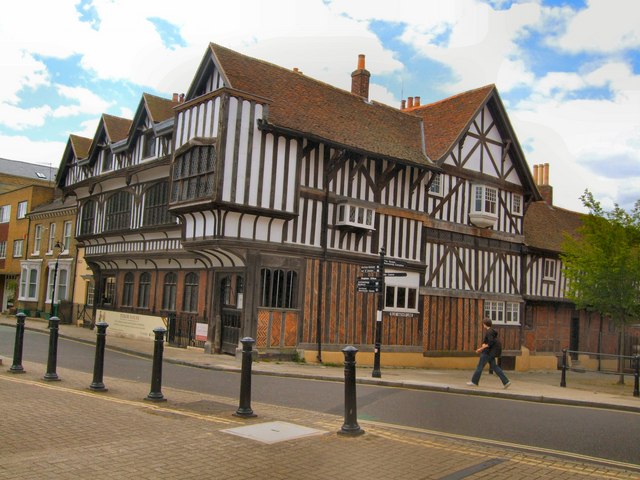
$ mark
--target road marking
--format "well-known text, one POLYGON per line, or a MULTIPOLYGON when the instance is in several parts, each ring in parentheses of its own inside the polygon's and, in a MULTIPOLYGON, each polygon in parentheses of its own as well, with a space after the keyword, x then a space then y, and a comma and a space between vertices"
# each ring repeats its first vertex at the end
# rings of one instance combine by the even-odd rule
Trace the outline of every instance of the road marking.
POLYGON ((62 392, 75 394, 80 396, 89 397, 119 404, 144 408, 149 410, 165 412, 200 420, 227 425, 243 425, 246 423, 230 418, 228 419, 220 417, 216 417, 175 409, 165 407, 158 404, 116 398, 93 392, 78 390, 48 383, 6 376, 2 375, 0 379, 62 392))

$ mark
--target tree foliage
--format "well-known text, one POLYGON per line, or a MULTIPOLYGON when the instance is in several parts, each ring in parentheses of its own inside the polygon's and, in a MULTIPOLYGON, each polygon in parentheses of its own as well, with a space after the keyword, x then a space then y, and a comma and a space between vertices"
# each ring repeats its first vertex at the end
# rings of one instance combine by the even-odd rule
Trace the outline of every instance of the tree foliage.
POLYGON ((617 205, 610 211, 605 211, 588 190, 580 198, 590 214, 583 216, 583 223, 575 237, 565 235, 562 258, 568 285, 567 296, 574 301, 577 307, 597 312, 622 325, 633 322, 637 322, 640 317, 640 200, 629 213, 617 205))

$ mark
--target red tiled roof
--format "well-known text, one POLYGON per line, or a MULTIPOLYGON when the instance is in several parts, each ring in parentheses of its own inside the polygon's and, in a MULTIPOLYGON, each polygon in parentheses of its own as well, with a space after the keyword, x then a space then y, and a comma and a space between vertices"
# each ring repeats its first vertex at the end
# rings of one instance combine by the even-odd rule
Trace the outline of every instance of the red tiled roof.
POLYGON ((549 205, 544 201, 538 201, 529 205, 525 214, 524 221, 524 228, 525 242, 528 246, 551 251, 560 252, 564 238, 565 233, 575 237, 578 235, 578 230, 582 223, 583 214, 549 205))
POLYGON ((72 134, 70 134, 69 137, 76 159, 81 159, 85 158, 88 154, 92 143, 92 139, 72 134))
POLYGON ((132 120, 105 114, 102 115, 105 130, 108 138, 111 143, 114 143, 127 138, 132 122, 132 120))
POLYGON ((466 130, 469 123, 474 119, 475 115, 495 89, 495 85, 491 84, 477 89, 471 90, 433 103, 402 110, 419 116, 423 119, 427 154, 432 160, 437 161, 450 151, 452 147, 466 130))
POLYGON ((234 51, 212 43, 210 47, 229 87, 269 99, 269 107, 267 121, 271 124, 293 130, 384 157, 389 157, 421 165, 433 165, 424 152, 422 144, 422 128, 420 119, 394 108, 374 102, 367 102, 363 98, 301 74, 270 63, 246 56, 234 51))
POLYGON ((174 101, 146 93, 143 93, 143 97, 148 109, 149 114, 153 123, 158 123, 173 117, 175 111, 172 109, 180 103, 174 101))

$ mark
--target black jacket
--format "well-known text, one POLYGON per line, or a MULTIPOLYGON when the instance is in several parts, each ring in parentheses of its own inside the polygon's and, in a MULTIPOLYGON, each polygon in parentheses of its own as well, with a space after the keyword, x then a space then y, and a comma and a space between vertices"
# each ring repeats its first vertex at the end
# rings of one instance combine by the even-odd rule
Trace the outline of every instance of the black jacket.
POLYGON ((484 338, 483 343, 488 345, 483 352, 488 354, 494 358, 500 357, 502 352, 502 347, 501 343, 498 339, 498 332, 492 328, 486 330, 484 338))

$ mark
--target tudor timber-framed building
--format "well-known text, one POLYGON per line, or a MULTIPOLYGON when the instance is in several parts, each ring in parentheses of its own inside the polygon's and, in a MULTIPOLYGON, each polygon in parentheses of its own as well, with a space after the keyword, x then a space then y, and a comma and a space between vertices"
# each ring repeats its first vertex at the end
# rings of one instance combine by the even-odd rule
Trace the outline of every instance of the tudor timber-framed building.
MULTIPOLYGON (((356 291, 362 266, 377 263, 382 247, 401 276, 386 278, 382 324, 383 365, 397 364, 467 366, 475 362, 474 351, 482 335, 480 321, 487 314, 499 325, 509 367, 555 366, 558 347, 568 345, 570 335, 564 313, 561 329, 552 328, 554 310, 566 309, 570 318, 582 319, 559 291, 538 293, 538 271, 548 258, 558 263, 558 251, 527 245, 527 217, 530 207, 544 203, 494 85, 490 85, 424 106, 416 96, 397 109, 368 100, 369 75, 362 55, 352 76, 352 92, 347 92, 292 71, 211 43, 184 98, 175 95, 172 101, 144 94, 133 121, 104 115, 86 158, 78 158, 67 148, 57 182, 67 195, 76 195, 79 204, 78 237, 96 279, 96 313, 101 319, 116 311, 142 326, 150 318, 192 316, 203 328, 196 343, 209 352, 235 353, 241 337, 252 336, 260 354, 301 352, 308 360, 341 361, 340 349, 349 343, 360 347, 359 363, 372 363, 376 313, 376 295, 356 291), (555 344, 537 341, 538 315, 545 318, 542 330, 559 334, 555 344)), ((562 284, 559 263, 553 281, 562 284)))

